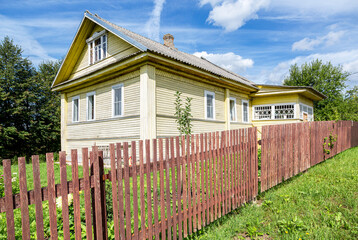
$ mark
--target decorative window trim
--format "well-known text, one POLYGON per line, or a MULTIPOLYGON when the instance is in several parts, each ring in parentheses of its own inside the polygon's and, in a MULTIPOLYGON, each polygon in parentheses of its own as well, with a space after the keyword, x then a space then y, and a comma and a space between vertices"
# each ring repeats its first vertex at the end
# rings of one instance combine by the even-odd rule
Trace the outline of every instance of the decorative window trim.
POLYGON ((229 108, 229 112, 230 122, 237 122, 237 110, 236 99, 237 98, 233 97, 228 98, 230 99, 229 108), (234 120, 231 120, 231 101, 234 101, 234 120))
POLYGON ((215 120, 215 93, 210 91, 205 90, 204 93, 204 97, 205 95, 204 99, 205 115, 205 119, 211 120, 215 120), (207 113, 207 96, 209 95, 213 96, 213 116, 212 118, 208 118, 207 113))
POLYGON ((249 121, 249 101, 247 100, 241 100, 242 110, 242 122, 244 123, 248 123, 249 121), (244 103, 247 103, 247 121, 244 120, 244 103))
POLYGON ((88 65, 92 65, 106 58, 108 54, 108 39, 107 32, 106 30, 102 30, 104 31, 94 33, 91 37, 86 40, 86 42, 88 46, 88 65), (106 36, 105 47, 106 50, 104 52, 103 47, 103 46, 101 48, 101 59, 95 61, 95 53, 93 52, 91 55, 91 49, 94 51, 94 46, 91 48, 91 45, 99 38, 101 38, 101 44, 102 46, 103 44, 102 40, 103 41, 102 37, 105 36, 106 36), (91 58, 92 56, 92 60, 91 58))
POLYGON ((89 91, 86 95, 86 120, 88 121, 92 121, 96 120, 96 105, 95 107, 96 99, 96 92, 94 91, 90 92, 89 91), (89 119, 89 96, 93 96, 93 119, 89 119))
POLYGON ((123 117, 124 115, 124 84, 122 83, 120 84, 119 84, 112 86, 112 116, 113 118, 118 117, 123 117), (121 89, 121 114, 117 115, 115 115, 115 90, 117 89, 121 89))
POLYGON ((79 122, 80 120, 80 97, 79 95, 77 96, 72 97, 72 122, 79 122), (77 100, 78 100, 78 104, 77 109, 78 113, 78 117, 77 121, 73 119, 75 119, 74 105, 74 101, 77 100))
POLYGON ((252 119, 256 121, 260 121, 275 120, 288 120, 297 119, 297 112, 296 114, 297 103, 296 103, 290 102, 292 103, 285 103, 273 104, 257 105, 253 105, 252 108, 252 119), (275 106, 280 106, 282 105, 293 105, 294 107, 294 117, 292 118, 280 119, 276 119, 275 116, 275 106), (271 107, 271 118, 267 119, 259 119, 255 118, 255 108, 258 107, 266 107, 269 106, 271 107))

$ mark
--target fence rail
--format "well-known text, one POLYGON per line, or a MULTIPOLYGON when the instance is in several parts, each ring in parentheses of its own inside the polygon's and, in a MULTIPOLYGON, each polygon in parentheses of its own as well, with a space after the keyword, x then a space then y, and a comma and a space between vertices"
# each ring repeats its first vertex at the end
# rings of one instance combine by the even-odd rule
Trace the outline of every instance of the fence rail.
MULTIPOLYGON (((71 165, 72 181, 67 181, 66 152, 59 152, 60 184, 55 184, 54 158, 52 153, 46 154, 47 186, 41 186, 39 156, 32 156, 34 190, 27 191, 26 165, 24 158, 18 158, 20 193, 12 194, 11 160, 3 160, 5 198, 0 198, 0 213, 5 212, 7 224, 7 239, 15 239, 15 231, 19 226, 15 223, 14 210, 19 208, 21 212, 21 234, 23 239, 34 237, 38 239, 56 239, 60 238, 69 239, 73 236, 77 239, 107 239, 114 236, 115 239, 181 239, 188 236, 243 204, 254 199, 258 193, 258 149, 256 128, 243 129, 195 135, 188 137, 176 137, 125 143, 110 144, 106 156, 110 158, 111 170, 104 174, 103 153, 96 145, 90 151, 86 148, 82 149, 83 178, 79 178, 77 150, 71 150, 71 165), (34 205, 36 218, 36 234, 30 231, 29 205, 34 205), (61 196, 61 208, 55 204, 61 196), (69 193, 73 195, 73 204, 68 199, 69 193), (48 222, 44 222, 44 214, 48 216, 48 222), (44 202, 49 202, 45 213, 44 202), (49 230, 47 234, 44 226, 48 226, 49 230)), ((263 127, 261 137, 261 191, 264 191, 324 160, 348 148, 358 145, 358 122, 340 121, 338 122, 315 122, 268 126, 263 127)))

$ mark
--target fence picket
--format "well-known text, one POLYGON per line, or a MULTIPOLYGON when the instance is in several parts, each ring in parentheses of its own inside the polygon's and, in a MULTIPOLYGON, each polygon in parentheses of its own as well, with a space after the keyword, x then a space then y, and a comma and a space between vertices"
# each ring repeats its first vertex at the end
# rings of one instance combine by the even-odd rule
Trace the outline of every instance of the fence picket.
POLYGON ((172 208, 173 214, 173 225, 172 223, 173 229, 173 239, 177 239, 177 195, 175 176, 176 163, 174 143, 174 139, 172 136, 170 139, 170 152, 171 158, 170 164, 171 170, 171 174, 172 180, 171 178, 172 186, 172 202, 173 210, 172 208))
POLYGON ((74 215, 75 235, 75 239, 81 239, 81 232, 82 234, 81 227, 80 204, 79 187, 78 164, 77 151, 77 150, 75 150, 77 149, 71 150, 71 163, 72 173, 73 193, 73 199, 74 215))
POLYGON ((131 147, 132 153, 131 152, 132 160, 132 168, 131 168, 133 171, 132 183, 133 199, 133 211, 134 223, 133 227, 134 229, 134 233, 133 237, 134 239, 138 239, 139 238, 138 225, 138 193, 137 174, 137 167, 136 148, 136 141, 132 141, 131 143, 131 147))
POLYGON ((14 218, 13 205, 14 205, 12 189, 12 181, 11 164, 11 160, 7 159, 3 161, 4 181, 4 186, 5 200, 6 210, 7 230, 7 236, 9 240, 15 240, 15 233, 14 218))

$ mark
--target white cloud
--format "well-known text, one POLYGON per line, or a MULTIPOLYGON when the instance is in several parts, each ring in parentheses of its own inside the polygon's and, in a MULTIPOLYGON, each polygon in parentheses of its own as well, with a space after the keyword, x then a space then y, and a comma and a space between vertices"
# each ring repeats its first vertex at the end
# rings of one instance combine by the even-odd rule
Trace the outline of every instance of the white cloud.
POLYGON ((200 5, 210 4, 213 8, 209 15, 207 21, 217 26, 223 27, 227 32, 234 31, 241 27, 249 20, 258 18, 257 12, 262 9, 268 6, 270 0, 223 0, 219 1, 215 0, 201 0, 200 5))
MULTIPOLYGON (((259 83, 278 84, 282 84, 285 77, 288 76, 290 66, 296 63, 300 66, 306 62, 310 62, 316 59, 321 59, 325 63, 330 61, 334 65, 342 65, 343 70, 351 73, 358 72, 358 49, 352 49, 352 50, 337 52, 321 54, 313 54, 306 56, 299 56, 293 59, 279 63, 271 70, 265 70, 261 72, 255 76, 251 76, 250 80, 259 83)), ((348 86, 358 85, 358 74, 349 76, 348 86)))
POLYGON ((326 35, 321 37, 314 38, 316 39, 305 38, 301 40, 294 43, 293 42, 292 49, 294 51, 300 51, 312 50, 316 47, 320 46, 321 45, 330 46, 338 42, 345 32, 343 31, 339 31, 337 32, 330 32, 326 35))
POLYGON ((147 21, 145 26, 147 34, 148 37, 154 40, 159 41, 160 20, 160 18, 164 3, 165 3, 165 0, 154 0, 154 7, 149 20, 147 21))
POLYGON ((34 34, 31 34, 29 30, 18 21, 13 20, 4 16, 0 15, 0 22, 3 24, 0 24, 0 37, 2 38, 8 36, 14 40, 14 43, 20 45, 23 50, 23 56, 29 57, 32 62, 36 65, 45 60, 56 60, 49 56, 47 52, 39 42, 34 36, 34 34))
POLYGON ((202 57, 224 68, 239 74, 243 72, 248 68, 251 68, 255 62, 251 59, 245 59, 243 58, 239 55, 237 55, 232 52, 225 53, 221 54, 208 53, 204 51, 202 52, 196 52, 192 55, 194 55, 198 57, 202 57))

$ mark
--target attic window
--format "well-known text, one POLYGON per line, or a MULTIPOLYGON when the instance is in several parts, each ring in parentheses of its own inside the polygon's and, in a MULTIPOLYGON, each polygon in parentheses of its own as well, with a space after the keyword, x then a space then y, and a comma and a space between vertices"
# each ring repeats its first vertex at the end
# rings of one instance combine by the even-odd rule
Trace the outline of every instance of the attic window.
POLYGON ((107 35, 105 30, 102 30, 104 31, 94 33, 93 36, 86 40, 87 44, 88 44, 89 54, 89 65, 91 65, 107 57, 107 35))

